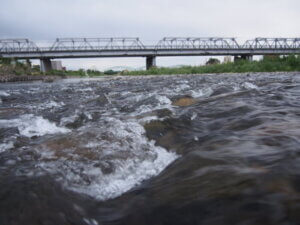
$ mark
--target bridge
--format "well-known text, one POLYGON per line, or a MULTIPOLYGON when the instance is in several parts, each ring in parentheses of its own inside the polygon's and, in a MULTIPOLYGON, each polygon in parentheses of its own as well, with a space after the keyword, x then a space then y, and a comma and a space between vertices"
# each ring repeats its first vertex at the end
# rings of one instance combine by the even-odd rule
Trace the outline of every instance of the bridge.
POLYGON ((159 41, 156 45, 144 45, 139 38, 57 38, 51 46, 44 47, 40 47, 32 41, 27 39, 0 39, 0 58, 25 59, 40 59, 41 63, 41 71, 46 72, 52 69, 51 64, 51 59, 66 58, 83 58, 106 57, 146 57, 146 68, 148 69, 156 65, 156 57, 173 56, 233 56, 237 59, 240 58, 250 60, 256 55, 277 55, 300 54, 300 38, 257 38, 249 40, 240 45, 235 38, 226 38, 210 37, 206 38, 178 37, 165 37, 159 41))

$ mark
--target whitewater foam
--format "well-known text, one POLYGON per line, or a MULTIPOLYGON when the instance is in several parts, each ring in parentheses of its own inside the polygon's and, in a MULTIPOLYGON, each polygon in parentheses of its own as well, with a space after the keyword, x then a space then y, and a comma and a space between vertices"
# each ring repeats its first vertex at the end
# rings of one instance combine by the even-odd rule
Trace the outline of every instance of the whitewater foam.
POLYGON ((157 100, 158 100, 161 105, 171 105, 171 103, 172 103, 170 99, 165 96, 157 95, 155 96, 157 100))
POLYGON ((257 87, 255 84, 248 82, 246 82, 242 84, 242 88, 243 87, 248 90, 254 89, 258 89, 258 85, 257 87))
POLYGON ((155 160, 145 160, 141 162, 136 162, 136 160, 132 159, 127 160, 123 162, 113 174, 103 177, 102 183, 106 185, 101 185, 96 181, 92 181, 92 183, 89 187, 82 189, 74 189, 83 193, 96 196, 99 199, 104 200, 117 197, 138 185, 143 181, 157 175, 162 171, 173 161, 177 158, 177 154, 167 152, 166 150, 160 147, 155 147, 152 141, 152 150, 157 156, 155 160))
POLYGON ((182 83, 184 84, 181 84, 175 87, 174 91, 176 92, 180 92, 185 90, 191 88, 188 84, 182 83))
POLYGON ((48 102, 47 105, 48 108, 56 107, 60 107, 66 105, 62 102, 57 102, 52 100, 48 102))
POLYGON ((1 91, 0 89, 0 96, 4 96, 5 97, 10 96, 10 94, 4 91, 1 91))
POLYGON ((156 98, 156 103, 153 102, 152 105, 146 105, 144 104, 137 108, 135 112, 133 112, 133 115, 137 115, 145 113, 152 112, 152 111, 161 109, 166 108, 172 111, 172 103, 170 99, 168 97, 156 94, 154 94, 155 100, 156 98))
POLYGON ((18 127, 19 133, 24 136, 29 137, 38 136, 42 136, 47 134, 64 133, 70 132, 67 128, 61 127, 56 126, 56 124, 51 122, 48 120, 40 116, 35 116, 32 114, 25 114, 20 117, 20 118, 8 120, 0 120, 0 127, 18 127))
POLYGON ((4 143, 0 144, 0 153, 4 152, 14 147, 14 146, 13 142, 7 142, 9 143, 4 143))
POLYGON ((190 92, 191 96, 195 98, 204 97, 209 97, 213 92, 212 88, 208 87, 206 88, 205 88, 197 90, 190 90, 190 92))
MULTIPOLYGON (((145 136, 145 131, 143 127, 135 121, 123 121, 113 118, 105 118, 101 130, 93 131, 93 133, 97 133, 98 138, 91 138, 88 144, 83 145, 92 149, 95 158, 93 159, 75 161, 71 160, 59 159, 50 161, 51 157, 47 159, 47 154, 44 154, 38 166, 48 173, 56 174, 58 180, 64 183, 65 187, 74 191, 88 195, 101 200, 105 200, 117 197, 140 184, 145 180, 157 175, 167 167, 172 162, 179 156, 175 153, 169 152, 164 148, 156 146, 154 141, 149 141, 145 136), (102 165, 112 166, 114 168, 108 172, 103 172, 102 167, 94 166, 100 163, 102 165), (109 137, 109 140, 104 139, 109 137)), ((70 154, 76 154, 76 150, 72 149, 64 149, 64 152, 70 151, 70 154)), ((76 140, 84 141, 83 137, 76 140)))
POLYGON ((198 116, 197 113, 193 112, 192 117, 191 115, 191 120, 197 119, 195 118, 198 116))
POLYGON ((66 104, 63 102, 58 102, 51 100, 40 104, 34 105, 28 105, 27 107, 31 109, 37 109, 39 110, 52 109, 50 110, 64 106, 66 104))

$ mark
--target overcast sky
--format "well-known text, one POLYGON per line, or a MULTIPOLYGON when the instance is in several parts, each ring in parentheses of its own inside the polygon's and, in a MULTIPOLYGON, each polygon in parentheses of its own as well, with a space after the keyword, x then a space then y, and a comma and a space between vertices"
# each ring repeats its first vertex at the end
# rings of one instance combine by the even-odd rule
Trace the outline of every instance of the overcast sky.
MULTIPOLYGON (((0 38, 28 38, 38 42, 46 40, 54 41, 56 37, 138 37, 145 43, 155 43, 164 36, 199 37, 217 36, 224 37, 235 37, 242 41, 256 37, 300 37, 300 0, 294 0, 18 0, 0 0, 0 38)), ((140 67, 145 65, 144 59, 138 59, 117 58, 112 59, 62 60, 68 68, 97 68, 102 70, 114 66, 123 66, 140 67)), ((165 66, 183 64, 197 65, 204 61, 202 57, 157 58, 158 66, 165 66)))

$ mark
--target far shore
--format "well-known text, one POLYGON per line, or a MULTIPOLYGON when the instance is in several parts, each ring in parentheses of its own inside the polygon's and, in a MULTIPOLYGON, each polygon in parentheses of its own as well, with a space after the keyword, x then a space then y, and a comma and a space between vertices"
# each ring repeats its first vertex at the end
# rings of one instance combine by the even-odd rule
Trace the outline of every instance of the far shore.
POLYGON ((256 72, 234 73, 217 73, 195 74, 172 74, 150 75, 112 75, 87 77, 85 76, 76 76, 42 75, 4 75, 0 76, 0 83, 13 82, 24 82, 41 81, 50 83, 55 81, 64 80, 78 79, 83 80, 97 80, 101 79, 108 80, 133 79, 147 78, 164 77, 174 77, 197 76, 205 76, 209 75, 213 76, 224 75, 224 74, 229 75, 239 75, 241 74, 246 76, 255 75, 267 75, 265 74, 277 76, 278 75, 290 74, 291 75, 300 73, 300 71, 294 71, 292 72, 256 72))
POLYGON ((15 82, 26 82, 37 81, 52 82, 55 80, 63 79, 61 78, 63 77, 52 75, 1 75, 0 78, 0 83, 15 82))
POLYGON ((300 70, 300 55, 276 56, 268 55, 257 61, 238 60, 233 62, 226 62, 222 63, 217 59, 211 58, 205 65, 197 66, 165 67, 153 67, 147 70, 133 71, 124 70, 122 71, 118 71, 108 70, 103 72, 96 70, 85 69, 73 70, 52 70, 45 73, 45 75, 41 74, 39 66, 33 66, 29 63, 19 62, 15 65, 6 60, 0 60, 0 82, 9 82, 32 81, 40 80, 46 82, 52 82, 59 79, 80 78, 91 78, 114 79, 120 79, 126 77, 144 77, 167 76, 207 75, 230 74, 263 74, 294 73, 300 70))

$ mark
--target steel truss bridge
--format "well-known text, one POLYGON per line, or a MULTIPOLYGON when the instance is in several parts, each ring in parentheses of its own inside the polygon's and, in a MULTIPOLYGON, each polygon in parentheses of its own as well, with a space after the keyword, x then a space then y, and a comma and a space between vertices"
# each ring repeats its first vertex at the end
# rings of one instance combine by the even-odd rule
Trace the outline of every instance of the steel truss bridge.
POLYGON ((82 58, 105 57, 146 57, 146 61, 147 69, 155 65, 156 57, 163 56, 224 56, 228 55, 251 60, 254 55, 277 55, 300 54, 300 38, 257 38, 249 40, 242 44, 238 43, 235 38, 226 38, 210 37, 206 38, 178 37, 165 37, 159 41, 156 45, 144 45, 139 38, 57 38, 52 45, 44 47, 39 46, 35 43, 27 39, 0 39, 0 58, 27 59, 41 59, 41 70, 45 72, 51 69, 51 59, 62 58, 82 58))

